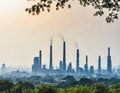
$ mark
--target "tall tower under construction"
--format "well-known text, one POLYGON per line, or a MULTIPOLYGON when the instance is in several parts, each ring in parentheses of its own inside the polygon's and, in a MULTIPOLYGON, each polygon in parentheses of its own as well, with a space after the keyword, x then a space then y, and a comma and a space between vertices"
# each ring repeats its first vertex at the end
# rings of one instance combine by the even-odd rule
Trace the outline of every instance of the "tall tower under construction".
POLYGON ((63 45, 63 72, 66 72, 66 42, 64 40, 63 45))
POLYGON ((107 71, 109 74, 112 73, 112 63, 110 53, 110 47, 108 47, 108 51, 107 62, 107 71))
POLYGON ((79 49, 77 49, 76 58, 76 72, 79 73, 79 49))
POLYGON ((50 60, 49 69, 52 70, 53 69, 52 60, 53 62, 52 57, 52 43, 50 46, 50 60))

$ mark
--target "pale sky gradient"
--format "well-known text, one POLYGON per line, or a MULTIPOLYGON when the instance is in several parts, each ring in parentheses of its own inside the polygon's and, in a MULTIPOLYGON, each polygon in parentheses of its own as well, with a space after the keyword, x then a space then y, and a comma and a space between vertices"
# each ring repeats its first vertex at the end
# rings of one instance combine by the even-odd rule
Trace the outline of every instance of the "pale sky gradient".
POLYGON ((43 63, 48 65, 49 61, 49 49, 50 39, 52 35, 53 37, 53 61, 54 67, 58 66, 59 62, 62 58, 62 41, 60 37, 57 35, 63 35, 67 44, 67 65, 70 60, 75 68, 76 50, 75 42, 77 42, 80 50, 80 64, 82 67, 84 63, 85 65, 85 55, 89 55, 89 66, 92 64, 97 67, 98 57, 100 54, 102 57, 102 65, 105 69, 106 67, 107 61, 107 48, 111 46, 111 50, 112 62, 113 66, 120 66, 120 20, 116 21, 115 23, 107 24, 105 21, 104 17, 93 17, 95 10, 89 7, 88 8, 84 8, 75 3, 71 9, 67 9, 56 11, 52 9, 51 13, 46 12, 42 13, 38 16, 34 16, 30 15, 26 12, 25 13, 25 8, 30 6, 32 4, 26 0, 0 0, 0 64, 1 66, 3 62, 4 63, 8 66, 18 67, 31 67, 33 63, 33 58, 38 55, 39 50, 43 50, 43 63))

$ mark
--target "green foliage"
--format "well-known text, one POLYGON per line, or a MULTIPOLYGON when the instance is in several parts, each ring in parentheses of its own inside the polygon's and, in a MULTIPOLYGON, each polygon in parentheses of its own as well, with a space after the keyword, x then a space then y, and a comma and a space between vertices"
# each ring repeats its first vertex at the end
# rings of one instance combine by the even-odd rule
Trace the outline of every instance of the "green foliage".
MULTIPOLYGON (((80 3, 80 5, 84 7, 89 6, 95 7, 93 8, 97 10, 94 15, 95 16, 102 16, 106 13, 108 13, 108 17, 107 15, 106 20, 107 23, 114 22, 114 20, 118 19, 118 14, 120 10, 120 0, 78 0, 78 3, 80 3)), ((39 1, 35 0, 34 0, 33 1, 37 1, 38 3, 31 6, 33 7, 29 8, 26 8, 26 10, 28 13, 32 13, 34 15, 39 15, 40 12, 44 12, 46 9, 49 13, 50 11, 52 6, 53 7, 55 5, 56 10, 63 9, 66 7, 71 8, 72 5, 71 4, 70 5, 71 1, 75 1, 73 0, 37 0, 39 1)), ((32 0, 27 0, 30 1, 32 0)))
POLYGON ((91 93, 90 90, 90 88, 86 86, 76 86, 78 87, 64 89, 60 89, 59 88, 58 93, 91 93))
POLYGON ((26 92, 30 93, 28 92, 32 89, 33 91, 35 88, 35 87, 32 83, 28 82, 17 82, 19 83, 15 84, 12 90, 13 93, 28 93, 26 92))
MULTIPOLYGON (((95 83, 94 82, 94 85, 92 79, 82 78, 78 81, 82 83, 79 86, 79 83, 73 79, 71 79, 67 77, 68 78, 64 78, 68 81, 64 82, 61 83, 63 84, 60 84, 58 88, 56 88, 57 86, 56 87, 51 85, 52 84, 45 84, 38 86, 37 85, 35 89, 35 87, 32 83, 28 82, 19 82, 15 84, 14 85, 11 81, 5 80, 0 80, 0 93, 120 93, 120 83, 119 83, 112 85, 106 86, 105 84, 95 83), (69 81, 72 80, 74 81, 69 81), (91 81, 92 83, 90 83, 91 81)), ((99 80, 94 80, 97 81, 104 83, 102 82, 106 81, 109 82, 109 80, 111 80, 117 82, 113 79, 97 79, 99 80)))
POLYGON ((79 84, 84 86, 87 85, 92 85, 93 82, 91 82, 93 81, 87 78, 82 78, 79 80, 79 84))
POLYGON ((27 79, 29 81, 36 85, 40 84, 42 80, 42 77, 40 76, 31 76, 31 77, 27 79))
POLYGON ((56 81, 55 82, 54 77, 50 76, 45 77, 43 78, 43 82, 55 83, 56 81))
POLYGON ((112 87, 112 89, 120 89, 120 83, 116 83, 118 84, 114 84, 112 87))
POLYGON ((67 82, 62 81, 64 82, 59 82, 56 87, 59 88, 65 88, 76 87, 74 86, 79 85, 78 81, 65 81, 67 82))
POLYGON ((79 84, 78 81, 76 81, 74 77, 69 75, 64 78, 63 79, 64 81, 59 82, 56 87, 59 88, 67 88, 74 87, 79 84))
POLYGON ((120 93, 120 83, 116 83, 118 84, 114 84, 110 90, 112 93, 120 93))
POLYGON ((1 79, 0 82, 0 92, 5 91, 9 91, 9 93, 10 93, 10 90, 14 85, 12 82, 7 80, 1 79))
POLYGON ((37 86, 38 93, 57 93, 57 90, 54 86, 50 85, 44 84, 42 85, 38 87, 37 86))
POLYGON ((35 87, 32 83, 28 82, 24 82, 23 85, 25 89, 33 89, 34 91, 35 87))
POLYGON ((99 83, 95 84, 91 87, 92 91, 92 93, 110 93, 110 92, 108 87, 102 84, 97 84, 99 83))

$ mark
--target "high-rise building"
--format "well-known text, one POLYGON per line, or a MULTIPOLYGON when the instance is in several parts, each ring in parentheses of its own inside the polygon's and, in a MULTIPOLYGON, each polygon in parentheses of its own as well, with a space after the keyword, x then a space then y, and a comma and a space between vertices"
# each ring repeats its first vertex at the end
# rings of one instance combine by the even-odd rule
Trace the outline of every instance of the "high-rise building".
POLYGON ((88 73, 88 56, 86 56, 86 64, 84 65, 85 73, 88 73))
POLYGON ((63 45, 63 72, 66 72, 66 44, 64 40, 63 45))
POLYGON ((98 74, 101 74, 101 56, 99 56, 98 61, 98 74))
POLYGON ((76 72, 79 73, 79 49, 77 49, 76 58, 76 72))
POLYGON ((39 72, 39 57, 35 57, 34 60, 34 64, 32 66, 32 72, 39 72))
POLYGON ((107 62, 107 71, 109 74, 112 73, 112 63, 110 53, 110 47, 108 47, 108 51, 107 62))
POLYGON ((53 69, 52 60, 53 62, 52 55, 52 43, 50 46, 50 60, 49 69, 52 70, 53 69))
POLYGON ((39 54, 39 61, 40 69, 42 69, 42 51, 40 49, 39 54))

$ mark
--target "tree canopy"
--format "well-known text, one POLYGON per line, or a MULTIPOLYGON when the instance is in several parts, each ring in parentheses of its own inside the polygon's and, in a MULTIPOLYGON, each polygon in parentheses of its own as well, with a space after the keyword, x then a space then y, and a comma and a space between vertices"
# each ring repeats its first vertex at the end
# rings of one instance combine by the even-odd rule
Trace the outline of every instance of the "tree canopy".
MULTIPOLYGON (((118 14, 120 10, 120 0, 78 0, 78 2, 81 6, 86 7, 86 6, 90 6, 94 7, 95 10, 96 8, 96 13, 95 11, 94 16, 102 16, 106 13, 108 13, 108 15, 106 17, 106 22, 109 23, 114 22, 117 18, 118 20, 118 14)), ((56 10, 63 9, 66 7, 70 8, 73 6, 69 3, 72 1, 76 1, 74 0, 37 0, 39 1, 35 0, 26 0, 29 1, 37 1, 37 3, 32 5, 30 8, 26 8, 26 11, 31 14, 35 15, 39 15, 40 13, 45 11, 46 9, 49 13, 51 11, 51 7, 54 7, 55 5, 56 10)))
MULTIPOLYGON (((32 83, 28 82, 21 82, 23 81, 17 82, 15 85, 12 81, 1 79, 0 82, 0 93, 120 93, 120 83, 113 84, 111 85, 107 85, 107 86, 104 84, 97 82, 90 85, 88 85, 88 84, 90 80, 86 78, 82 78, 80 79, 81 83, 83 82, 84 83, 82 86, 81 84, 79 85, 73 86, 73 84, 68 82, 72 82, 71 81, 67 81, 66 84, 64 83, 65 86, 61 85, 61 87, 57 87, 56 85, 48 84, 42 84, 34 86, 32 83), (85 82, 81 80, 87 80, 87 82, 85 82), (69 84, 70 84, 73 87, 69 87, 69 84)), ((67 77, 69 77, 68 75, 67 77)))
POLYGON ((10 90, 14 85, 11 81, 2 79, 0 79, 0 92, 7 90, 9 93, 10 91, 10 90))

